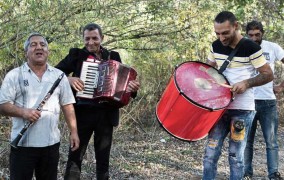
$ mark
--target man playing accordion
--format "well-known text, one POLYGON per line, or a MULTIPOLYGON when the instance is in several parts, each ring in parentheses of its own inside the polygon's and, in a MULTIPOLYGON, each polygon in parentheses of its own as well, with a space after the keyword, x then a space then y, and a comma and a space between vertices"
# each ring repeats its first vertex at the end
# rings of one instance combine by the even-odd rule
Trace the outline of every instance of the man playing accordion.
MULTIPOLYGON (((80 140, 80 146, 78 150, 74 151, 70 151, 66 168, 65 179, 80 179, 81 166, 84 154, 85 154, 89 141, 94 132, 94 145, 96 160, 96 175, 98 180, 104 180, 109 178, 109 160, 112 141, 113 127, 118 125, 119 121, 119 108, 115 106, 109 101, 96 101, 92 99, 76 97, 75 111, 77 120, 78 132, 80 140)), ((83 62, 90 61, 98 62, 110 60, 121 62, 120 56, 118 52, 108 50, 101 46, 104 37, 100 26, 96 24, 92 23, 85 26, 83 30, 83 39, 85 47, 81 49, 75 48, 70 49, 69 53, 56 67, 64 72, 68 75, 72 73, 72 77, 68 77, 69 82, 75 93, 85 90, 86 83, 80 79, 83 62)), ((132 80, 127 84, 126 92, 130 92, 133 98, 135 97, 140 85, 137 80, 132 80)))

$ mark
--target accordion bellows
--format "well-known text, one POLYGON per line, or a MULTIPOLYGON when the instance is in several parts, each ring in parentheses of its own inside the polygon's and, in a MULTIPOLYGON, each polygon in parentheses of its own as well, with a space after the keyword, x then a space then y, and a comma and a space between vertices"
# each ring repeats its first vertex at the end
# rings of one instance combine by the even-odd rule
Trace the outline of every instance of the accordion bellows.
POLYGON ((136 79, 137 73, 134 69, 126 65, 114 60, 107 60, 109 61, 104 61, 100 63, 84 61, 82 67, 80 78, 85 84, 83 91, 77 92, 76 97, 91 99, 95 100, 93 101, 103 102, 107 101, 117 107, 122 107, 128 104, 131 96, 131 92, 126 92, 127 86, 130 81, 136 79))

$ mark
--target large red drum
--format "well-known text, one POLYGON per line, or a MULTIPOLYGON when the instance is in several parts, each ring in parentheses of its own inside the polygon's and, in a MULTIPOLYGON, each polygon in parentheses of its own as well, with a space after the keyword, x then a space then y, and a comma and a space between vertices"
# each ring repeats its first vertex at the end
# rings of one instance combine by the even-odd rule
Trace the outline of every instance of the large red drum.
POLYGON ((223 113, 232 100, 232 93, 229 87, 229 83, 223 75, 218 73, 217 69, 205 63, 193 61, 188 61, 177 66, 173 74, 156 107, 156 115, 158 120, 164 129, 176 138, 188 141, 194 141, 199 140, 207 136, 207 134, 223 113))

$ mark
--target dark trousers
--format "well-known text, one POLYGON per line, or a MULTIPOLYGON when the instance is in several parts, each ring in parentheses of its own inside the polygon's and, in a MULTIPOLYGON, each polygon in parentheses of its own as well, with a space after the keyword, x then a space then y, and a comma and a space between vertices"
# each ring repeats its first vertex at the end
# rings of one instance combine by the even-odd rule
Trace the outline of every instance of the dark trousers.
POLYGON ((78 133, 80 141, 80 148, 73 152, 74 151, 69 150, 68 160, 67 162, 65 175, 64 180, 76 180, 80 179, 80 175, 82 162, 84 156, 90 139, 94 132, 94 144, 96 163, 96 174, 98 180, 104 180, 108 179, 109 175, 108 171, 109 169, 109 162, 111 146, 112 142, 113 126, 111 123, 112 118, 118 118, 118 111, 114 111, 105 109, 92 108, 83 106, 84 107, 75 107, 77 122, 78 133))
POLYGON ((59 158, 59 143, 51 146, 38 148, 36 147, 18 147, 17 149, 11 148, 10 159, 10 180, 31 180, 34 173, 37 180, 57 180, 57 169, 59 158))

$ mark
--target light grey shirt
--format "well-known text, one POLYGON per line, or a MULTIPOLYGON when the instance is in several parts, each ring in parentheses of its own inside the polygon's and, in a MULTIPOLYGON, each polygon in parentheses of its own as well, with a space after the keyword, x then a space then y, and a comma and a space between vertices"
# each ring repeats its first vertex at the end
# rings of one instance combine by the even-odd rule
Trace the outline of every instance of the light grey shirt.
MULTIPOLYGON (((63 72, 47 64, 47 69, 40 80, 25 62, 21 67, 16 68, 7 73, 2 83, 0 94, 0 104, 6 103, 8 102, 20 107, 31 108, 36 109, 44 98, 54 83, 63 72)), ((66 76, 64 76, 60 83, 42 109, 41 116, 39 120, 31 126, 28 129, 22 138, 18 145, 26 147, 46 147, 58 143, 60 140, 60 132, 58 127, 58 123, 60 114, 60 106, 75 103, 75 100, 70 85, 66 76)), ((11 141, 15 138, 22 129, 27 121, 18 117, 12 117, 13 125, 11 135, 11 141)))

